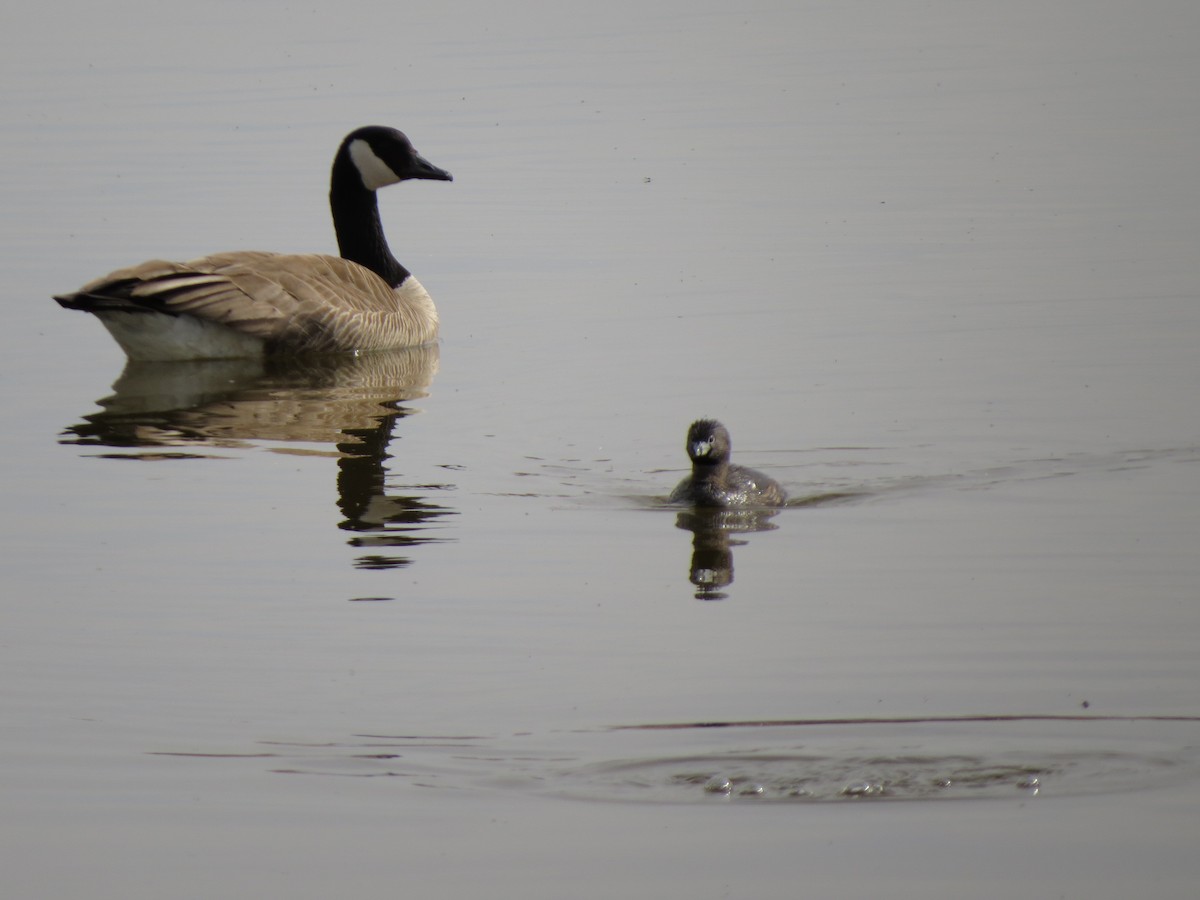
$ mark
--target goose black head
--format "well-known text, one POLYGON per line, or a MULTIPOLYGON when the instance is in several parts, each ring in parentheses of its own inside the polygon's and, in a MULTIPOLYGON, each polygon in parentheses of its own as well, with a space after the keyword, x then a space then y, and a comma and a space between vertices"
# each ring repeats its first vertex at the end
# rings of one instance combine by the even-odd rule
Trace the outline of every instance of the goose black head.
POLYGON ((384 126, 367 126, 354 130, 344 139, 338 155, 353 165, 366 190, 375 191, 384 186, 411 179, 452 181, 453 177, 449 172, 432 164, 416 152, 408 138, 399 130, 384 126))

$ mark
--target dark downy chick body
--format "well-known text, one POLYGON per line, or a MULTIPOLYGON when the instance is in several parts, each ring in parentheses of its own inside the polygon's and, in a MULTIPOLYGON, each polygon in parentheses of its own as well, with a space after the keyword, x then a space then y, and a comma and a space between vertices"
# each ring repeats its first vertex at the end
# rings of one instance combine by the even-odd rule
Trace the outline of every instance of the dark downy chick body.
POLYGON ((730 463, 731 443, 728 431, 720 422, 708 419, 694 421, 688 431, 686 448, 693 465, 691 475, 679 483, 670 496, 672 502, 712 508, 749 507, 778 507, 786 503, 786 493, 777 482, 762 473, 730 463))

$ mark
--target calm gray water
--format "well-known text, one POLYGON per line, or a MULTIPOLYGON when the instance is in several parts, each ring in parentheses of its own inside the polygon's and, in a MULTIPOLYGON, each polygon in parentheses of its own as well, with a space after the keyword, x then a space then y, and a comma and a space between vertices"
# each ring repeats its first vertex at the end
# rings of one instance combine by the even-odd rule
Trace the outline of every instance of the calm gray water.
POLYGON ((461 897, 1194 897, 1200 820, 1200 427, 1195 409, 1200 329, 1198 7, 1184 3, 570 4, 156 4, 133 0, 4 13, 0 223, 8 296, 0 335, 5 452, 0 848, 7 897, 409 896, 461 897), (343 133, 368 122, 399 126, 455 183, 407 183, 380 196, 391 245, 438 301, 444 338, 436 350, 302 365, 202 364, 130 368, 102 327, 48 299, 122 264, 233 249, 333 251, 325 194, 329 161, 343 133), (775 516, 701 523, 661 502, 685 470, 684 431, 700 415, 724 420, 740 460, 782 480, 796 501, 775 516))

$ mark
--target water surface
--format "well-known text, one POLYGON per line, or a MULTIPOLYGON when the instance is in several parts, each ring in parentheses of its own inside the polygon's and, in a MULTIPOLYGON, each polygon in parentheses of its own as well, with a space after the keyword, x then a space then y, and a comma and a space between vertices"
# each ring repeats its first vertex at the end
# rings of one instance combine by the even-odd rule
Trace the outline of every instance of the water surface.
POLYGON ((396 888, 431 896, 709 896, 950 897, 1194 895, 1197 815, 1200 445, 1196 411, 1200 207, 1194 11, 1173 4, 696 5, 407 9, 367 2, 310 10, 279 4, 156 7, 129 3, 7 13, 1 225, 9 296, 1 335, 6 436, 3 814, 5 876, 16 896, 120 897, 366 894, 396 888), (329 159, 343 133, 370 122, 398 125, 455 183, 402 185, 380 195, 391 244, 439 303, 444 340, 433 350, 339 360, 128 367, 102 327, 48 299, 120 264, 239 248, 332 252, 325 196, 329 159), (775 515, 700 517, 662 502, 685 470, 684 432, 700 415, 729 425, 736 459, 780 479, 795 500, 775 515))

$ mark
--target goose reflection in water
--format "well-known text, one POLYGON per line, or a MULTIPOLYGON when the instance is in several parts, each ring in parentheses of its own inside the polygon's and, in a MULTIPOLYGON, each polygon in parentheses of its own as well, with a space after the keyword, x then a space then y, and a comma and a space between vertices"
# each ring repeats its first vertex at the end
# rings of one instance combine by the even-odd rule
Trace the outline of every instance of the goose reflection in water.
POLYGON ((692 553, 689 580, 696 587, 695 598, 701 600, 721 600, 728 596, 723 589, 729 587, 734 580, 733 547, 748 542, 736 539, 736 535, 773 530, 779 526, 769 520, 778 514, 779 509, 729 509, 696 507, 678 514, 675 527, 693 532, 692 553))
POLYGON ((308 357, 129 363, 113 387, 113 394, 96 402, 102 409, 65 430, 61 443, 114 448, 102 457, 149 460, 218 457, 221 449, 251 447, 263 442, 283 444, 269 449, 282 453, 313 453, 311 447, 301 448, 289 444, 328 445, 337 462, 338 506, 343 517, 337 527, 354 533, 349 545, 370 550, 355 561, 356 567, 376 570, 409 566, 410 558, 396 551, 443 539, 429 533, 440 519, 456 511, 427 499, 427 494, 454 489, 452 484, 421 484, 419 494, 389 494, 386 489, 386 463, 394 423, 415 411, 402 403, 425 396, 439 365, 437 345, 404 350, 308 357))

